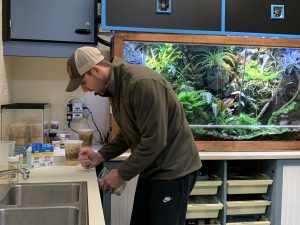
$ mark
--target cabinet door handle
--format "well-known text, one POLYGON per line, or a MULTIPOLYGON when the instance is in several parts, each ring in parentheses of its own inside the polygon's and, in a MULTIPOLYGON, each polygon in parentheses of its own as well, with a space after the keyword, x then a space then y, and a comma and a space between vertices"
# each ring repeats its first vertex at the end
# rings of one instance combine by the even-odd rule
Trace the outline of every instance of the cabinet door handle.
POLYGON ((91 30, 89 29, 75 29, 75 33, 85 35, 91 34, 91 30))

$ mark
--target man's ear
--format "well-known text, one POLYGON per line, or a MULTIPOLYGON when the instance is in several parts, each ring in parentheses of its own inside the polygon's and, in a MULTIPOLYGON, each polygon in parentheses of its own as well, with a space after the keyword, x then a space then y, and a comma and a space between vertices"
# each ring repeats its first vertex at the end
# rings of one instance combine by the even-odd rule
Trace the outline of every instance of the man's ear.
POLYGON ((91 69, 91 75, 94 76, 95 76, 100 73, 100 70, 98 66, 97 65, 93 65, 91 69))

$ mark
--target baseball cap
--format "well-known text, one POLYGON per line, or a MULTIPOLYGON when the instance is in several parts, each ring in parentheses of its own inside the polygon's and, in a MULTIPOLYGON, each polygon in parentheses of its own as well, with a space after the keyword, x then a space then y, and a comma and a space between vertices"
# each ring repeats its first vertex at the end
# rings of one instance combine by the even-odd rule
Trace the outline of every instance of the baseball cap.
POLYGON ((83 75, 91 69, 93 65, 97 64, 104 59, 104 57, 100 50, 94 47, 86 46, 77 49, 71 54, 67 62, 67 71, 70 78, 69 84, 68 85, 66 89, 67 92, 71 92, 76 90, 79 86, 81 83, 84 76, 83 75))

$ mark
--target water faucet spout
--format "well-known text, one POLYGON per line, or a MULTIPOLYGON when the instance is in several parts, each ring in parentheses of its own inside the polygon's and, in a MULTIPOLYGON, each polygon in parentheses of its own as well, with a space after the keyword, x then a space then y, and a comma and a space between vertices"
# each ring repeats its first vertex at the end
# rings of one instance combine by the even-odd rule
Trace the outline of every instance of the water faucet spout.
POLYGON ((14 174, 18 173, 22 174, 22 178, 25 180, 29 178, 30 170, 26 168, 22 168, 18 169, 14 169, 4 170, 0 171, 0 177, 3 176, 14 174))

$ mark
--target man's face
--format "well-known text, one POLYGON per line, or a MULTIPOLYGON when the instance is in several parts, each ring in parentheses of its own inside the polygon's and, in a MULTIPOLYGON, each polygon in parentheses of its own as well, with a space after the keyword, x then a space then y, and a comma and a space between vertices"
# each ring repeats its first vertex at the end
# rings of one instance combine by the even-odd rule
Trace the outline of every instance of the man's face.
POLYGON ((84 74, 84 77, 81 83, 82 90, 85 92, 90 91, 90 92, 94 91, 96 93, 100 93, 100 94, 104 93, 106 89, 107 77, 103 72, 100 67, 95 67, 97 68, 92 68, 91 73, 92 74, 84 74))

